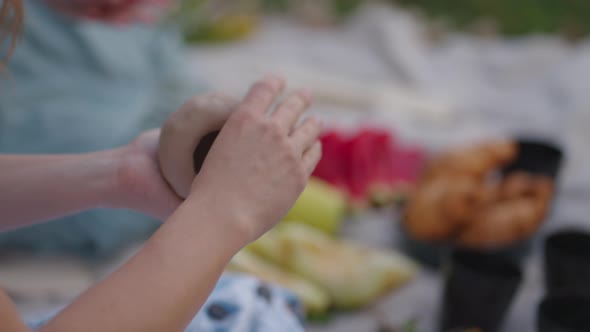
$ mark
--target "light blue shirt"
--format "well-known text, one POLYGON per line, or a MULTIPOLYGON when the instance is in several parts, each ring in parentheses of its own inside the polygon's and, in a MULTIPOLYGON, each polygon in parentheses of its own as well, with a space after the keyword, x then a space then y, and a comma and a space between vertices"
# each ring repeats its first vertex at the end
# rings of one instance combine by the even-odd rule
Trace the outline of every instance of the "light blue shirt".
MULTIPOLYGON (((67 17, 49 8, 41 0, 25 0, 26 13, 25 30, 6 72, 0 78, 0 153, 75 153, 111 148, 125 144, 144 129, 159 126, 168 113, 174 110, 198 88, 183 74, 182 42, 174 27, 137 25, 117 26, 67 17)), ((88 255, 98 255, 107 253, 130 241, 147 237, 157 226, 156 222, 134 212, 97 210, 83 213, 54 222, 0 235, 0 249, 15 248, 44 252, 66 251, 88 255)))

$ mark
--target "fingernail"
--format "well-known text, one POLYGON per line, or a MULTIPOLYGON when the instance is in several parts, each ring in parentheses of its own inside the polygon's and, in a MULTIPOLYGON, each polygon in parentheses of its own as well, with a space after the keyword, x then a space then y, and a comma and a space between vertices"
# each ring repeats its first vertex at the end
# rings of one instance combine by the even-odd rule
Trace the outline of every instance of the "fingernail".
POLYGON ((277 91, 279 91, 283 89, 285 82, 285 80, 281 77, 277 75, 273 74, 266 74, 263 79, 264 81, 268 82, 274 86, 272 87, 275 87, 277 91))

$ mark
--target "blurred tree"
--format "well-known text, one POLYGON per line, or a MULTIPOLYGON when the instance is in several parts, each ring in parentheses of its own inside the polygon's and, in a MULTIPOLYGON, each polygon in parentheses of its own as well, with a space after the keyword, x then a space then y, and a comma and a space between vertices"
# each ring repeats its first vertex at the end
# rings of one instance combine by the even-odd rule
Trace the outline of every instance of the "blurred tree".
POLYGON ((352 13, 359 7, 362 2, 362 0, 334 0, 336 1, 332 1, 332 7, 334 11, 335 14, 341 17, 344 16, 350 15, 352 13))
POLYGON ((584 0, 458 0, 449 1, 430 0, 390 0, 392 2, 415 7, 434 17, 446 19, 451 22, 454 26, 462 28, 471 26, 482 19, 490 19, 494 21, 499 29, 499 32, 510 35, 519 35, 531 33, 549 33, 558 32, 574 38, 579 37, 590 32, 590 1, 584 0))
MULTIPOLYGON (((431 17, 447 21, 455 28, 471 28, 483 21, 491 21, 500 33, 511 35, 520 35, 532 33, 562 33, 571 38, 578 38, 590 33, 590 0, 455 0, 451 1, 433 0, 384 0, 389 2, 418 9, 431 17)), ((175 17, 183 25, 188 42, 199 42, 224 41, 242 38, 252 32, 256 25, 255 15, 261 12, 276 12, 297 15, 315 23, 333 23, 354 13, 366 0, 241 0, 235 1, 217 0, 180 0, 175 17)))
MULTIPOLYGON (((362 0, 315 0, 314 2, 318 9, 330 8, 331 14, 339 18, 344 17, 354 12, 364 1, 362 0)), ((261 0, 262 6, 265 10, 280 11, 286 12, 296 6, 303 1, 291 0, 261 0)))
POLYGON ((289 6, 289 0, 261 0, 262 6, 264 9, 274 11, 284 11, 288 10, 289 6))

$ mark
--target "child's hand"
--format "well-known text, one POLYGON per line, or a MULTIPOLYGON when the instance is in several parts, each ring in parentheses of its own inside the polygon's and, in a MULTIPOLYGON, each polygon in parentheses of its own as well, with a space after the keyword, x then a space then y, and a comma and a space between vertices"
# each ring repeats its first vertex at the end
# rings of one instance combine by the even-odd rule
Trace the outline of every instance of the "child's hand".
POLYGON ((115 203, 120 207, 135 209, 164 220, 173 212, 188 193, 195 176, 193 166, 194 137, 204 137, 211 131, 221 128, 237 105, 239 101, 230 96, 219 93, 208 93, 194 97, 181 106, 179 110, 169 116, 162 130, 153 130, 145 132, 132 142, 118 151, 119 157, 119 169, 116 182, 119 201, 115 203))
POLYGON ((308 109, 311 99, 309 93, 302 91, 292 94, 271 113, 269 111, 283 88, 284 80, 274 77, 267 77, 254 85, 224 126, 208 154, 201 170, 194 181, 192 191, 187 200, 196 200, 201 202, 215 218, 221 222, 229 222, 231 227, 237 227, 248 234, 249 240, 254 240, 276 224, 289 210, 304 188, 321 155, 321 147, 318 137, 321 128, 317 119, 311 117, 297 127, 300 116, 308 109))
POLYGON ((160 130, 154 129, 141 134, 131 143, 117 151, 119 164, 115 182, 116 184, 115 195, 113 199, 115 207, 125 208, 137 210, 164 221, 179 205, 182 201, 169 186, 163 177, 158 163, 157 152, 160 130))
MULTIPOLYGON (((206 136, 213 132, 218 132, 226 122, 231 114, 237 107, 239 100, 228 95, 214 92, 194 96, 176 111, 169 115, 165 123, 162 127, 158 154, 162 172, 167 181, 179 196, 184 198, 188 196, 191 190, 191 185, 195 177, 195 162, 194 158, 195 150, 206 136)), ((206 151, 199 151, 199 155, 206 155, 206 151)))

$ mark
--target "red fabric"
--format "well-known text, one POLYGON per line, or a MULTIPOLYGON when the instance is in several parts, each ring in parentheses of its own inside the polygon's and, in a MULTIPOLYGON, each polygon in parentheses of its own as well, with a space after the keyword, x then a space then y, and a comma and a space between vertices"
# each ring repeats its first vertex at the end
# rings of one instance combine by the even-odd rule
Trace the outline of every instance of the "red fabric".
POLYGON ((153 23, 157 21, 161 15, 172 2, 174 0, 45 0, 49 5, 66 14, 82 19, 98 20, 106 23, 121 24, 126 24, 138 22, 147 23, 153 23))

